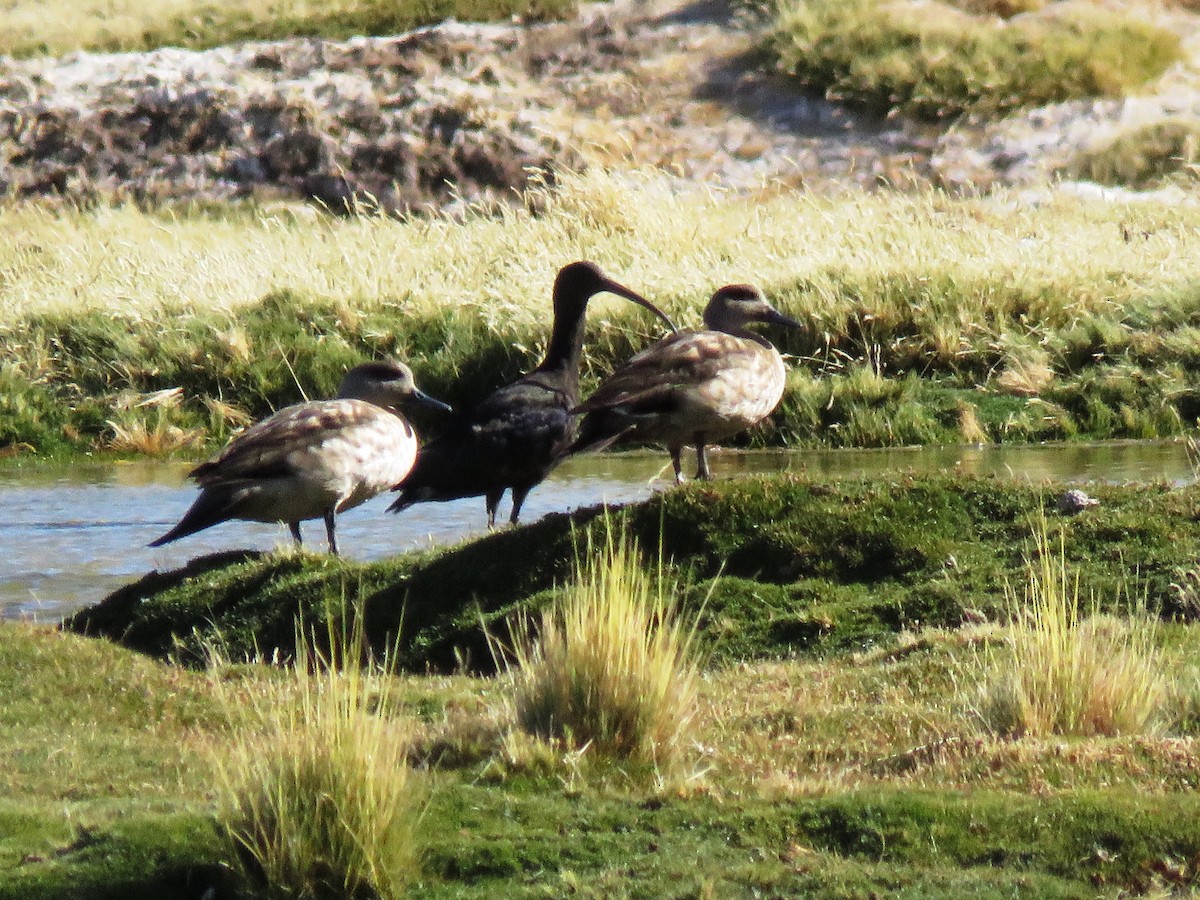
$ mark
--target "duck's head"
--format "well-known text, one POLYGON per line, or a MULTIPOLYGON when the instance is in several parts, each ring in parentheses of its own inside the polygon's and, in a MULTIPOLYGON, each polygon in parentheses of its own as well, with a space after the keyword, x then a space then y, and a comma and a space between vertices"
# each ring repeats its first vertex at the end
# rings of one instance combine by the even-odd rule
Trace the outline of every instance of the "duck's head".
POLYGON ((397 412, 403 404, 411 402, 446 412, 452 411, 450 406, 426 394, 417 388, 412 371, 406 364, 392 359, 387 359, 360 364, 350 369, 342 379, 336 396, 341 399, 360 399, 397 412))
POLYGON ((802 323, 780 312, 769 303, 760 289, 750 284, 733 284, 721 287, 714 294, 707 305, 704 314, 704 321, 707 328, 732 333, 740 332, 747 324, 760 323, 796 328, 802 327, 802 323))
POLYGON ((596 294, 606 292, 615 294, 631 301, 649 310, 661 319, 673 332, 678 331, 670 318, 656 306, 642 296, 618 283, 604 274, 597 264, 589 261, 579 261, 564 266, 557 274, 553 291, 555 317, 559 319, 574 319, 582 316, 588 301, 596 294))

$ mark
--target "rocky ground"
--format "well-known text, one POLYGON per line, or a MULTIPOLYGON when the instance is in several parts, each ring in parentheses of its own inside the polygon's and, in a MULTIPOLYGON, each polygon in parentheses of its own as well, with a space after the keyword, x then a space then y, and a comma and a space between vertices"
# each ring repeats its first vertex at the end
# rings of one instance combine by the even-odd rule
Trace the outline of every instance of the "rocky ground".
MULTIPOLYGON (((398 210, 513 197, 535 169, 615 162, 662 166, 687 179, 735 190, 799 184, 824 191, 856 186, 931 184, 969 190, 1002 183, 1023 185, 1051 178, 1073 154, 1136 122, 1171 116, 1200 116, 1200 91, 1193 66, 1178 66, 1142 97, 1121 101, 1082 102, 1035 110, 989 125, 960 125, 946 131, 904 121, 862 118, 820 98, 801 96, 762 72, 753 55, 757 25, 717 0, 618 0, 585 7, 576 21, 548 24, 466 25, 452 22, 395 37, 246 44, 199 52, 171 49, 138 54, 76 54, 60 59, 0 60, 0 190, 14 196, 127 197, 146 201, 309 198, 339 210, 360 201, 398 210)), ((1179 26, 1200 51, 1192 18, 1179 16, 1179 26)))

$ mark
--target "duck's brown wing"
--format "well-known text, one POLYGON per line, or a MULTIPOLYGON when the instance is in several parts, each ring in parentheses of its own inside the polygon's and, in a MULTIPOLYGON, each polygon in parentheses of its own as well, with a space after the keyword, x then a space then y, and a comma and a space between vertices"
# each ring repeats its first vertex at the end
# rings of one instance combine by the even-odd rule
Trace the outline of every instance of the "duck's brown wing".
POLYGON ((294 474, 289 458, 295 454, 320 445, 336 433, 344 432, 369 422, 383 412, 378 407, 360 400, 326 400, 299 404, 283 409, 239 434, 214 458, 194 468, 189 474, 201 486, 209 486, 235 481, 281 477, 294 474))
POLYGON ((668 403, 676 391, 704 383, 715 377, 728 362, 730 355, 741 350, 740 338, 714 331, 680 333, 650 346, 636 355, 602 382, 595 392, 576 408, 576 412, 587 413, 603 409, 628 408, 653 409, 668 403))

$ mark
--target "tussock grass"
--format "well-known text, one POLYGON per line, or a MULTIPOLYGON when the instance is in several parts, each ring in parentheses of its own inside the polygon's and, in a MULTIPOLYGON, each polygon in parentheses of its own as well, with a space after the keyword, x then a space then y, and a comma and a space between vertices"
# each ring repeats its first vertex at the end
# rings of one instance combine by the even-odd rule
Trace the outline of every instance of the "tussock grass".
POLYGON ((214 747, 222 823, 248 880, 260 886, 260 896, 284 898, 396 898, 402 896, 418 867, 416 836, 423 800, 407 760, 408 727, 394 716, 399 702, 388 666, 370 672, 359 664, 365 654, 361 625, 354 625, 348 635, 332 633, 333 650, 315 650, 315 636, 298 636, 295 663, 284 677, 259 683, 250 692, 225 677, 230 668, 217 649, 211 649, 210 664, 217 697, 240 724, 230 740, 214 747))
POLYGON ((171 389, 142 397, 133 397, 122 403, 118 397, 118 418, 107 422, 113 433, 108 448, 116 451, 151 456, 161 456, 202 444, 204 433, 201 429, 183 429, 173 424, 169 417, 169 410, 177 406, 182 392, 178 389, 171 389))
POLYGON ((1066 167, 1065 174, 1073 178, 1090 180, 1101 184, 1143 189, 1158 187, 1172 180, 1185 179, 1194 172, 1200 157, 1200 122, 1168 120, 1143 126, 1119 135, 1106 144, 1082 152, 1066 167))
POLYGON ((124 0, 15 0, 0 8, 0 53, 14 56, 59 55, 75 50, 134 51, 169 46, 204 48, 244 40, 272 40, 300 36, 340 39, 356 35, 388 35, 451 18, 470 21, 505 19, 515 15, 536 18, 558 17, 573 11, 574 4, 565 0, 331 0, 317 4, 302 0, 249 0, 235 5, 211 0, 162 0, 150 5, 124 0))
POLYGON ((644 570, 636 541, 609 528, 607 542, 599 547, 588 543, 576 565, 574 581, 558 601, 543 613, 536 635, 528 618, 517 622, 513 651, 514 705, 518 724, 529 733, 547 740, 563 740, 569 747, 592 750, 607 756, 653 764, 661 770, 671 770, 683 757, 695 718, 698 669, 692 646, 695 628, 680 615, 660 567, 656 578, 644 570))
POLYGON ((1012 603, 1011 657, 1003 661, 992 660, 993 674, 985 687, 979 709, 983 721, 997 733, 1012 735, 1098 735, 1141 734, 1154 730, 1164 717, 1168 688, 1157 643, 1157 627, 1153 619, 1137 612, 1125 619, 1100 616, 1094 602, 1087 618, 1081 612, 1078 580, 1069 576, 1061 533, 1059 548, 1052 547, 1045 520, 1037 524, 1023 601, 1012 603))
POLYGON ((931 0, 780 0, 770 46, 782 69, 804 85, 824 91, 828 96, 882 111, 894 110, 933 119, 975 112, 990 114, 1081 97, 1122 95, 1161 74, 1181 56, 1180 39, 1171 31, 1153 24, 1143 15, 1079 0, 1046 4, 1030 3, 956 3, 931 0), (1007 20, 995 16, 1027 12, 1007 20))

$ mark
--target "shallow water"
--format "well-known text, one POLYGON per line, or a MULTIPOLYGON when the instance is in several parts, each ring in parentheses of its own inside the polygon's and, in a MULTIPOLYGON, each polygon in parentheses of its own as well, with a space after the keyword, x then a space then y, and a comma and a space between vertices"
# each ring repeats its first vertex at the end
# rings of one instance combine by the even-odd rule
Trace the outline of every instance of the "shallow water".
MULTIPOLYGON (((153 569, 172 569, 203 553, 240 548, 268 549, 291 540, 283 526, 229 522, 158 549, 145 546, 177 521, 197 494, 185 478, 187 464, 139 463, 8 464, 0 469, 0 617, 55 621, 153 569)), ((1182 443, 1111 443, 1025 446, 924 448, 872 451, 823 451, 714 453, 709 457, 716 478, 775 471, 794 471, 826 476, 875 475, 890 472, 959 471, 972 474, 1005 474, 1028 480, 1138 482, 1164 479, 1181 484, 1194 478, 1182 443)), ((339 517, 339 544, 346 557, 372 560, 419 547, 450 542, 486 530, 483 498, 416 506, 397 516, 385 513, 390 497, 380 497, 339 517)), ((665 454, 641 453, 592 455, 568 461, 528 496, 522 520, 603 502, 618 503, 645 497, 669 484, 670 468, 665 454)), ((315 547, 324 547, 324 528, 319 521, 304 524, 306 542, 315 547)))

